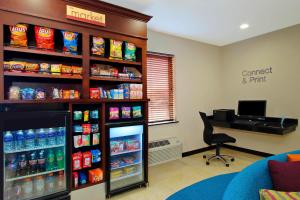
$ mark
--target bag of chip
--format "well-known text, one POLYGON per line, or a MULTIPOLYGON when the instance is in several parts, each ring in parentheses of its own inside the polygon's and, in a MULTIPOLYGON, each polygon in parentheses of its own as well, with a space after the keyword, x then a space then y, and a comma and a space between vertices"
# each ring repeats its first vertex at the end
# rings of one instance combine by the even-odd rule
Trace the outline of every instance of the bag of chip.
POLYGON ((61 73, 61 69, 62 65, 60 64, 51 64, 51 70, 50 70, 52 74, 56 75, 60 75, 61 73))
POLYGON ((90 88, 90 99, 100 99, 100 92, 99 88, 90 88))
POLYGON ((122 60, 122 43, 124 42, 115 40, 110 40, 110 57, 108 58, 113 59, 118 59, 122 60))
POLYGON ((102 56, 104 56, 105 52, 105 40, 101 37, 95 37, 94 35, 93 39, 92 54, 102 56))
POLYGON ((61 31, 63 35, 64 46, 63 49, 64 52, 77 53, 77 45, 78 37, 78 33, 74 32, 65 31, 61 31))
POLYGON ((19 72, 24 71, 26 63, 27 62, 12 61, 10 62, 11 66, 11 70, 17 72, 19 72))
POLYGON ((11 66, 11 62, 7 61, 4 61, 4 66, 3 67, 4 71, 11 71, 12 70, 11 66))
POLYGON ((72 66, 72 73, 75 75, 81 75, 82 73, 82 67, 74 66, 72 66))
POLYGON ((46 63, 40 63, 39 72, 43 74, 49 74, 50 72, 50 68, 51 70, 50 64, 46 63))
POLYGON ((38 100, 42 100, 46 99, 46 91, 44 89, 38 88, 38 90, 37 88, 35 92, 36 94, 36 99, 38 100))
POLYGON ((11 86, 9 89, 9 99, 12 100, 20 100, 21 96, 21 91, 20 87, 15 86, 11 86))
POLYGON ((119 119, 119 108, 117 107, 110 107, 109 110, 109 119, 111 120, 115 120, 119 119))
POLYGON ((63 65, 61 67, 61 73, 64 74, 72 74, 72 67, 71 66, 63 65))
POLYGON ((54 29, 48 28, 47 27, 35 26, 34 29, 35 29, 35 33, 36 45, 37 48, 50 49, 54 49, 54 29))
POLYGON ((62 94, 63 99, 70 99, 70 90, 63 90, 63 96, 62 94))
POLYGON ((123 107, 121 108, 122 112, 122 117, 123 119, 127 119, 131 118, 131 108, 129 107, 123 107))
POLYGON ((135 44, 127 42, 125 42, 125 52, 124 59, 127 60, 132 61, 136 61, 136 48, 135 44))
POLYGON ((25 71, 28 72, 38 72, 39 70, 39 64, 35 63, 26 63, 25 66, 25 71))
POLYGON ((10 30, 11 34, 10 44, 16 46, 27 47, 27 33, 28 25, 24 24, 17 24, 13 26, 10 26, 10 30))
POLYGON ((141 106, 133 106, 132 109, 133 114, 133 118, 141 118, 142 117, 142 113, 141 106))

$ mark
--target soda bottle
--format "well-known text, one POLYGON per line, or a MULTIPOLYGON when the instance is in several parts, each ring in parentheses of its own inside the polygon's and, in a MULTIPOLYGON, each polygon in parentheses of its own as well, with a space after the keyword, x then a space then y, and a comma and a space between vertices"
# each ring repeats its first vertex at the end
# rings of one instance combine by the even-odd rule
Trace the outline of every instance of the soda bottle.
POLYGON ((42 129, 38 129, 36 132, 37 136, 37 146, 41 148, 46 146, 47 145, 46 140, 46 134, 45 129, 41 128, 42 129))
POLYGON ((34 180, 34 188, 36 195, 42 195, 44 193, 45 187, 45 178, 42 176, 37 176, 34 180))
POLYGON ((11 131, 6 131, 4 134, 4 150, 5 152, 9 152, 14 150, 14 137, 11 131))
POLYGON ((38 156, 38 167, 37 167, 39 172, 43 172, 46 171, 46 154, 45 150, 40 150, 38 153, 37 158, 38 156))
POLYGON ((64 171, 59 171, 57 178, 57 189, 61 190, 64 189, 65 189, 65 182, 64 171))
POLYGON ((57 130, 57 134, 56 141, 57 145, 63 145, 65 142, 65 127, 59 127, 57 130))
POLYGON ((29 174, 33 174, 37 173, 38 161, 37 152, 35 151, 33 151, 29 153, 28 158, 28 170, 29 174))
POLYGON ((63 169, 64 167, 64 154, 62 150, 58 148, 56 151, 56 159, 57 169, 63 169))
POLYGON ((46 162, 46 170, 49 171, 54 170, 55 168, 55 157, 54 153, 52 149, 48 150, 48 152, 46 162))
POLYGON ((33 149, 35 146, 35 131, 34 133, 33 129, 28 129, 30 130, 25 131, 25 145, 27 149, 33 149))
POLYGON ((56 129, 53 128, 49 128, 47 134, 47 141, 49 146, 57 145, 56 144, 56 129))
POLYGON ((16 149, 19 150, 23 150, 25 146, 25 137, 23 131, 24 130, 19 130, 15 133, 16 143, 16 149))
POLYGON ((21 153, 21 155, 20 153, 18 157, 17 168, 17 176, 23 176, 27 175, 28 163, 26 156, 26 154, 25 153, 21 153))
POLYGON ((48 175, 46 179, 46 186, 48 193, 53 193, 55 190, 55 178, 53 173, 52 173, 48 174, 48 175))
POLYGON ((6 177, 9 178, 15 178, 17 174, 17 155, 15 154, 10 154, 7 156, 6 165, 6 177))

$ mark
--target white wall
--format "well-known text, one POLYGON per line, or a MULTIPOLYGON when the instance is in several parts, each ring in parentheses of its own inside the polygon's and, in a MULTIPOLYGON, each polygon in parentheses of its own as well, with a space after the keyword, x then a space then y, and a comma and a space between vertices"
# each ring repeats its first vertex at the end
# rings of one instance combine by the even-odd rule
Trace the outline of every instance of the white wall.
POLYGON ((220 50, 218 47, 160 33, 151 31, 148 31, 148 50, 151 51, 171 54, 175 54, 176 94, 176 112, 179 123, 175 124, 152 126, 149 129, 149 141, 163 138, 175 136, 183 141, 183 151, 185 152, 201 148, 205 145, 202 138, 202 133, 203 127, 199 116, 198 111, 212 112, 212 109, 219 104, 220 98, 220 74, 221 70, 220 57, 220 50))

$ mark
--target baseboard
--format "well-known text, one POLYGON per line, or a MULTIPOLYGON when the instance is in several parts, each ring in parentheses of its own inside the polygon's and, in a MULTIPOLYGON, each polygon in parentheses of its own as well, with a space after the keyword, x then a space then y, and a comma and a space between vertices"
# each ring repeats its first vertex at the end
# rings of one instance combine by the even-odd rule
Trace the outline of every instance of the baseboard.
POLYGON ((273 154, 272 154, 264 152, 253 150, 249 149, 236 146, 225 144, 221 146, 223 147, 234 150, 242 152, 251 154, 263 157, 267 157, 275 155, 273 154))
POLYGON ((215 148, 214 144, 213 146, 210 146, 194 150, 182 153, 182 157, 185 157, 200 153, 215 149, 215 148))

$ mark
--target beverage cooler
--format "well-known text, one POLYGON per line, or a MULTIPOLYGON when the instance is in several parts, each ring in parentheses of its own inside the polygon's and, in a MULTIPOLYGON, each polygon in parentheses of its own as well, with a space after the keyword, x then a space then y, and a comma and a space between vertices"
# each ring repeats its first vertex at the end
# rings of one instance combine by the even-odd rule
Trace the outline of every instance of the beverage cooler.
POLYGON ((127 190, 134 187, 140 187, 146 185, 147 181, 147 177, 146 175, 147 171, 145 160, 146 155, 145 148, 145 135, 146 125, 143 123, 119 123, 115 124, 111 124, 106 126, 107 140, 107 156, 107 196, 109 197, 114 194, 127 190))
POLYGON ((1 169, 1 199, 6 200, 29 200, 68 199, 67 195, 70 193, 70 177, 65 175, 70 174, 69 159, 69 144, 68 138, 69 132, 69 125, 70 117, 68 111, 41 111, 15 112, 0 112, 1 152, 0 156, 2 165, 1 169))

